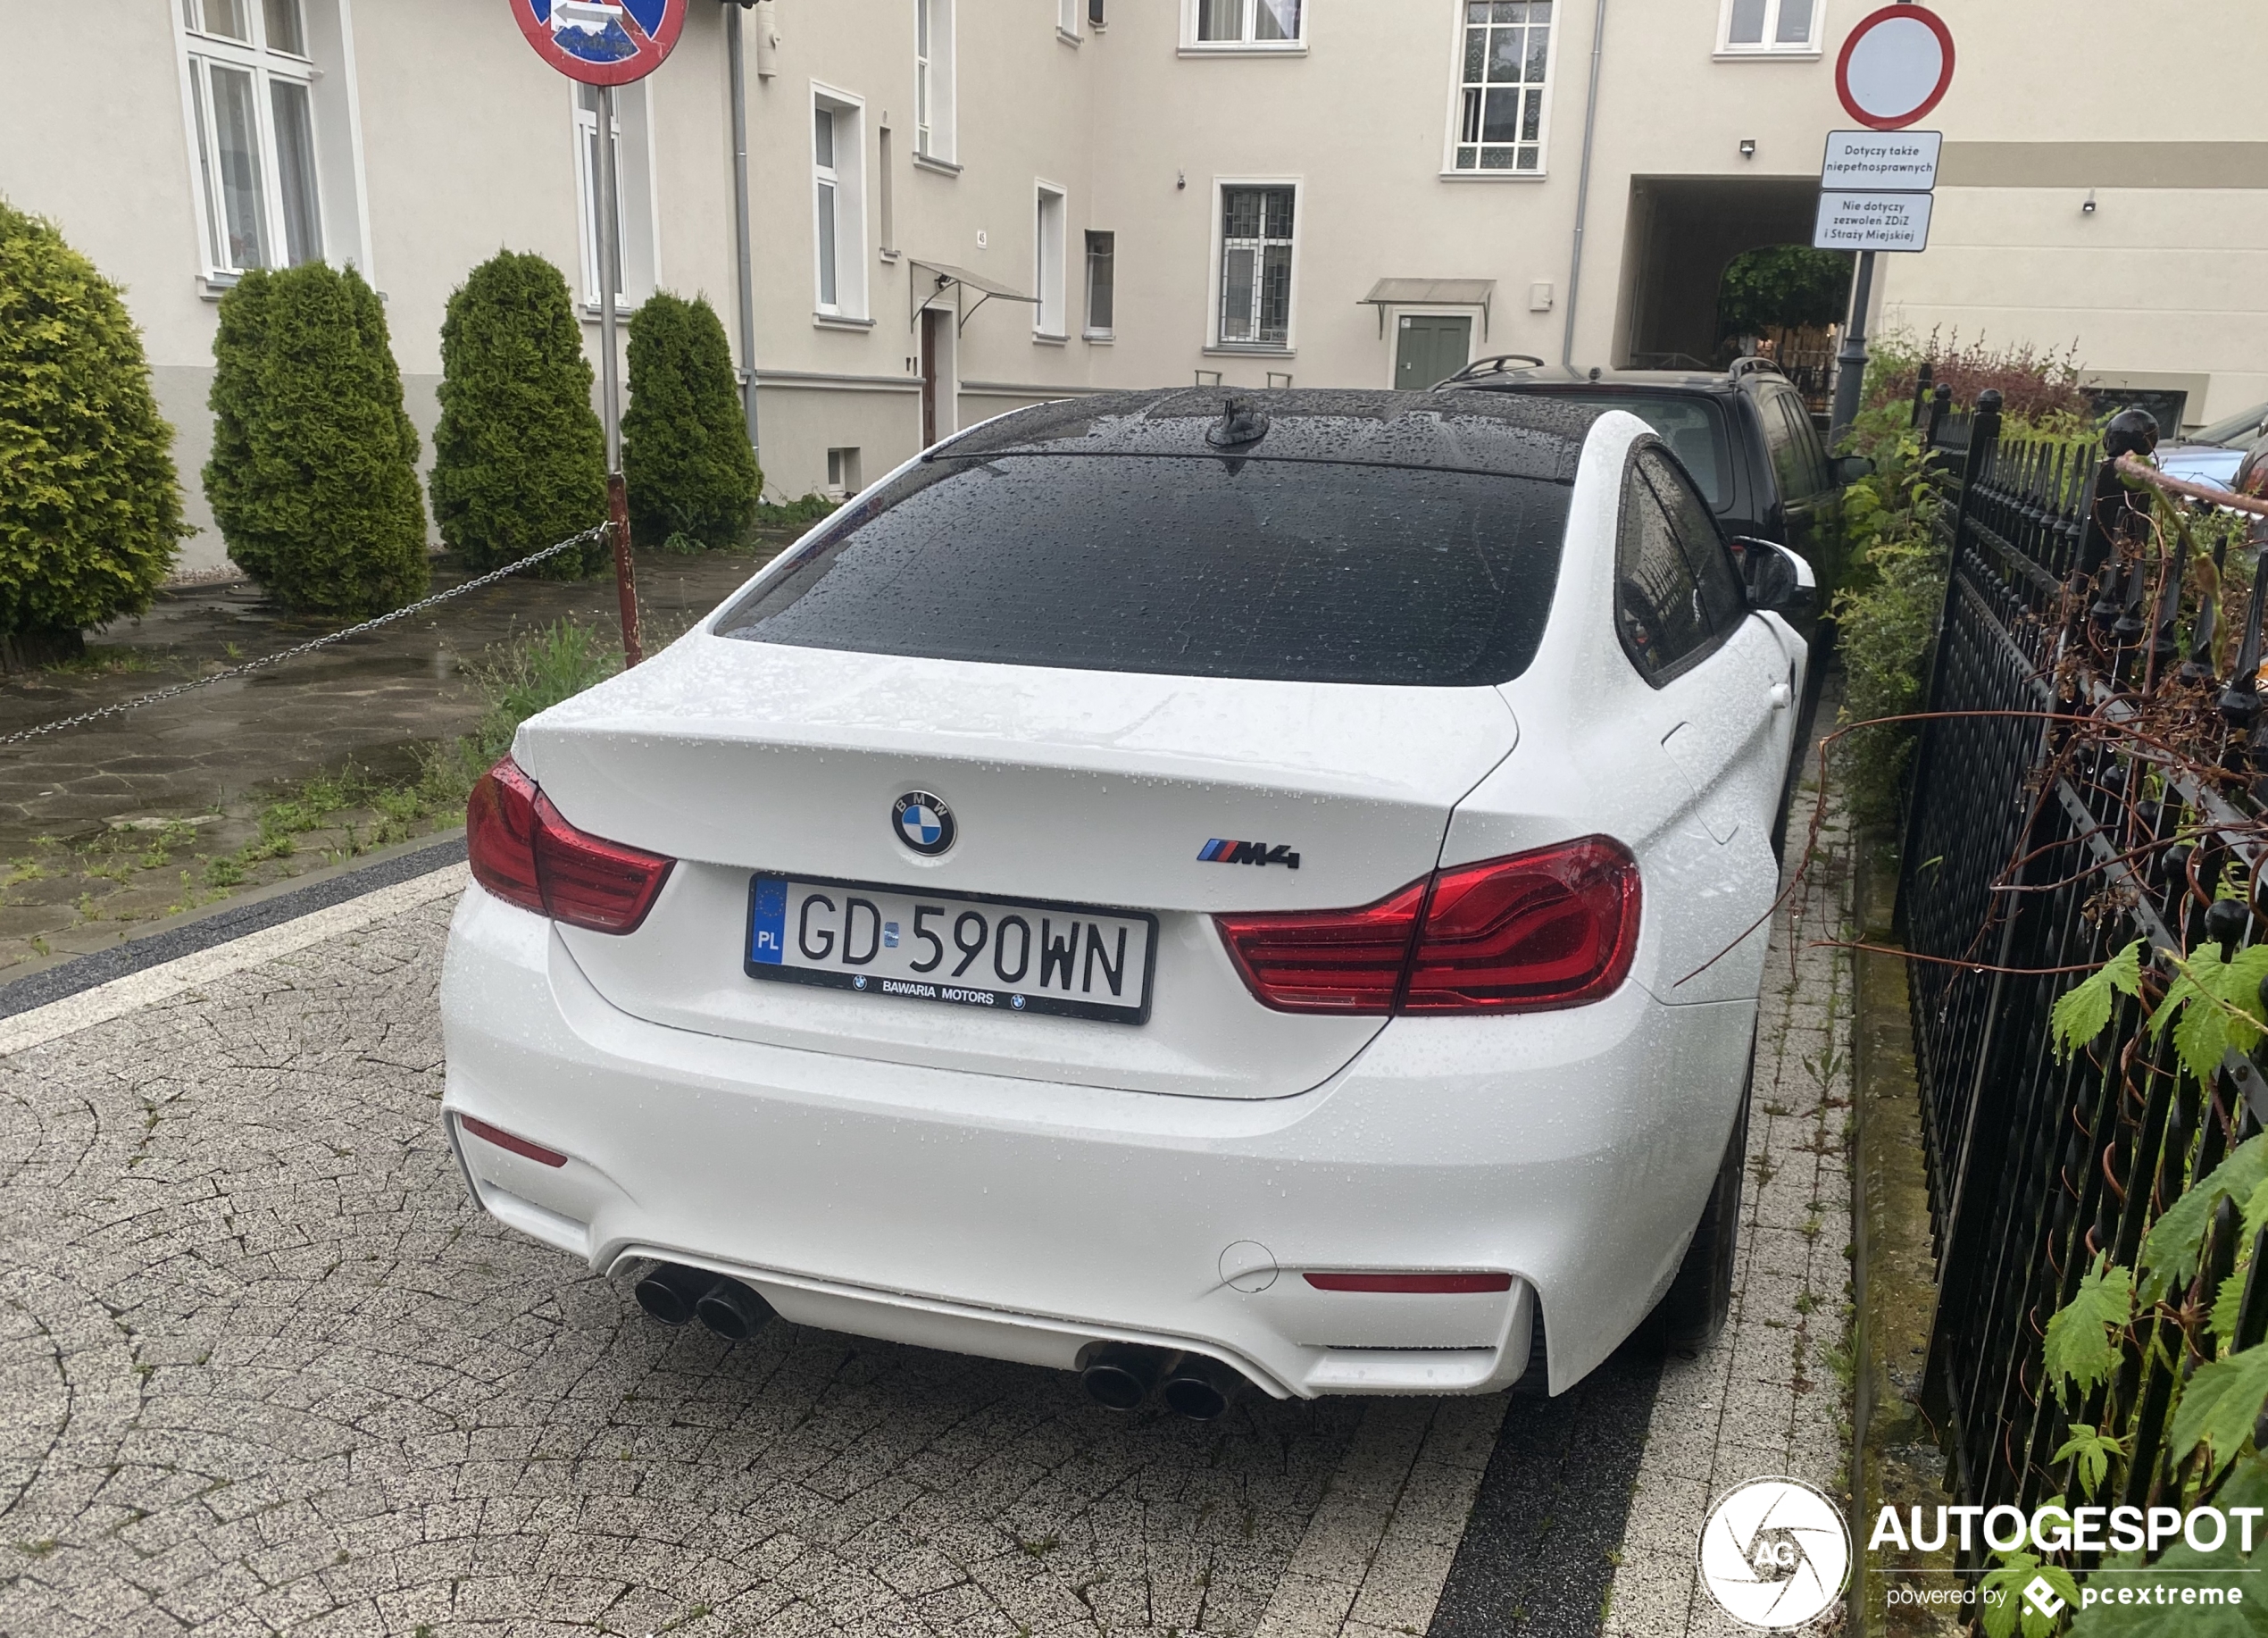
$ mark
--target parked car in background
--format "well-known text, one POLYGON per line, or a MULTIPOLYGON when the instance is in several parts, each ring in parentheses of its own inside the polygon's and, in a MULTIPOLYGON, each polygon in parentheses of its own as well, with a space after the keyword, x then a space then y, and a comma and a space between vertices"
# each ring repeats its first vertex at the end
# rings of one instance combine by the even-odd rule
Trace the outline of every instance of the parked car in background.
POLYGON ((1477 361, 1442 384, 1443 389, 1526 395, 1630 411, 1652 426, 1697 482, 1727 536, 1764 539, 1789 546, 1810 560, 1824 580, 1832 580, 1842 490, 1872 466, 1861 456, 1830 456, 1800 393, 1769 359, 1743 357, 1724 372, 1597 372, 1575 376, 1546 368, 1528 355, 1506 355, 1477 361))
POLYGON ((1217 1416, 1239 1383, 1273 1396, 1565 1391, 1649 1319, 1672 1346, 1705 1345, 1726 1314, 1738 1224, 1754 1031, 1805 645, 1786 618, 1810 595, 1807 564, 1780 545, 1728 542, 1684 468, 1645 421, 1600 405, 1503 394, 1188 390, 1095 396, 1013 413, 949 438, 862 493, 664 653, 529 721, 468 805, 471 869, 443 973, 447 1131, 480 1204, 507 1224, 607 1270, 641 1271, 638 1299, 655 1318, 745 1338, 768 1318, 1079 1371, 1098 1401, 1217 1416))
POLYGON ((2155 453, 2160 468, 2172 476, 2222 489, 2231 489, 2239 464, 2251 448, 2268 437, 2268 402, 2207 426, 2188 438, 2160 444, 2155 453))

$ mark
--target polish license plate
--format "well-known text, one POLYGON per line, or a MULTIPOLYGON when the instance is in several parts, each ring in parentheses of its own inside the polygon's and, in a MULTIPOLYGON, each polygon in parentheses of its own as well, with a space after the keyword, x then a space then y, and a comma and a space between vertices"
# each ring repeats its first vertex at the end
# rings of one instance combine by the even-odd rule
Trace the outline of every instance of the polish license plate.
POLYGON ((1158 923, 1153 915, 1080 906, 963 896, 922 895, 890 887, 760 874, 753 878, 745 971, 753 978, 828 986, 869 995, 933 1001, 1007 1013, 1039 1013, 1134 1024, 1147 1023, 1158 923))

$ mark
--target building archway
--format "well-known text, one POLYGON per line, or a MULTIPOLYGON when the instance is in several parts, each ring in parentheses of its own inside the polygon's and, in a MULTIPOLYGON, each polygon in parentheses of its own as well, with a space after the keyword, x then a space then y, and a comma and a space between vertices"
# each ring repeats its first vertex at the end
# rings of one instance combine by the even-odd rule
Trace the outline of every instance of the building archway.
POLYGON ((1810 243, 1817 211, 1818 186, 1815 178, 1707 178, 1634 177, 1631 183, 1613 363, 1622 368, 1720 369, 1717 306, 1720 288, 1727 267, 1741 253, 1772 245, 1810 243))

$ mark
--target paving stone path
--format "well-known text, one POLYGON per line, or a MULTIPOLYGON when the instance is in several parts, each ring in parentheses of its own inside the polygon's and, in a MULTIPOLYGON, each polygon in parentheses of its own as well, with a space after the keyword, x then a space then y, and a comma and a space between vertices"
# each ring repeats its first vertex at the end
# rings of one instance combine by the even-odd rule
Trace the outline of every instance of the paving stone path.
MULTIPOLYGON (((646 1323, 623 1289, 472 1210, 439 1127, 438 957, 461 866, 282 928, 0 1024, 0 1634, 43 1638, 126 1634, 1596 1634, 1610 1573, 1609 1632, 1650 1637, 1729 1630, 1693 1579, 1693 1542, 1709 1498, 1758 1472, 1836 1479, 1842 1393, 1822 1355, 1839 1342, 1847 1219, 1840 1146, 1847 976, 1816 951, 1770 968, 1739 1305, 1724 1343, 1697 1361, 1606 1366, 1605 1425, 1570 1428, 1583 1400, 1278 1402, 1248 1395, 1215 1425, 1098 1409, 1068 1376, 775 1325, 742 1347, 646 1323), (1623 1532, 1627 1475, 1586 1493, 1563 1456, 1621 1442, 1638 1482, 1623 1532), (1661 1370, 1642 1463, 1638 1421, 1661 1370), (1580 1574, 1550 1555, 1580 1540, 1580 1574)), ((1832 834, 1826 898, 1846 890, 1832 834)))

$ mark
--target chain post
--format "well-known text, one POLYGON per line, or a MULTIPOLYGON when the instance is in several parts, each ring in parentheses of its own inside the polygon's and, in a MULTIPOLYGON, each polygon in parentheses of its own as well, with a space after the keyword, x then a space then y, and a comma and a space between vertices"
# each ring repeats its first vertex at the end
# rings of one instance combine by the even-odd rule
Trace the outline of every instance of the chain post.
POLYGON ((626 669, 640 664, 643 657, 625 479, 620 471, 610 473, 607 480, 609 522, 607 531, 612 544, 626 669))

